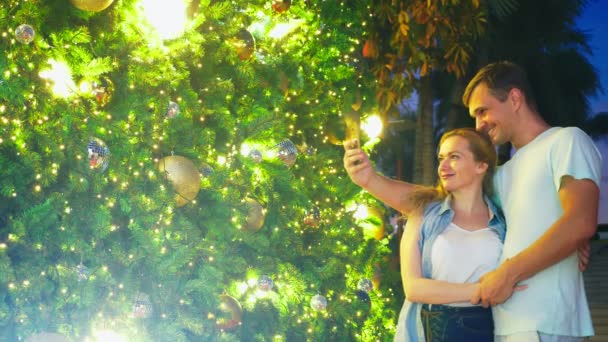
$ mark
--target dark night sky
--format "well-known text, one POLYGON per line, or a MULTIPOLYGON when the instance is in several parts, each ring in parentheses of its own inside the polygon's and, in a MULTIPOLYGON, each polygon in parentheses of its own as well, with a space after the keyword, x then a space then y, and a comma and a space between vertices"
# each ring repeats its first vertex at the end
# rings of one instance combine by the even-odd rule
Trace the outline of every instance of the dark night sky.
MULTIPOLYGON (((604 91, 594 98, 590 98, 591 109, 591 113, 608 112, 608 0, 592 0, 588 4, 583 13, 577 22, 579 28, 585 31, 590 37, 589 41, 593 54, 589 59, 596 69, 598 73, 604 91)), ((608 138, 603 138, 595 142, 603 156, 603 173, 600 190, 600 203, 598 219, 600 223, 608 224, 608 138)), ((601 233, 607 235, 604 239, 608 237, 608 233, 601 233)))
POLYGON ((604 112, 608 112, 608 0, 591 0, 585 9, 578 21, 576 25, 590 36, 590 45, 593 51, 593 55, 589 59, 600 76, 601 82, 604 89, 603 94, 598 94, 597 98, 590 98, 592 113, 604 112))

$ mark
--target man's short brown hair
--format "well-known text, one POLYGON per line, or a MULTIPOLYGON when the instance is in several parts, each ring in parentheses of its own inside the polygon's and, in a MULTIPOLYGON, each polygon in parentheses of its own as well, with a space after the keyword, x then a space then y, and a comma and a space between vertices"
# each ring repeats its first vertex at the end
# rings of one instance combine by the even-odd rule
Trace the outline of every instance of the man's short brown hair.
POLYGON ((517 88, 524 94, 527 104, 532 110, 537 111, 537 104, 525 71, 521 67, 514 63, 507 61, 502 61, 489 64, 478 71, 468 84, 464 92, 462 99, 464 105, 468 108, 471 95, 474 89, 480 84, 485 84, 492 95, 502 102, 506 100, 510 89, 517 88))

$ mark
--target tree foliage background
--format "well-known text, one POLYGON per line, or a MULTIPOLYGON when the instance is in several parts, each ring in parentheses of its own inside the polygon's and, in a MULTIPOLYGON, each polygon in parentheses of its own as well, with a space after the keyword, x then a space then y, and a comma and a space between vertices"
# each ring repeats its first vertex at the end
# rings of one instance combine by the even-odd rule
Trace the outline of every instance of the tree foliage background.
MULTIPOLYGON (((128 341, 211 341, 389 340, 403 296, 383 208, 351 184, 342 169, 343 112, 354 107, 362 111, 374 108, 376 82, 361 56, 361 45, 371 13, 369 2, 295 2, 286 9, 267 1, 192 1, 187 8, 188 26, 180 37, 162 40, 146 18, 141 2, 133 0, 83 1, 90 4, 112 3, 102 11, 84 11, 65 0, 37 1, 10 0, 1 6, 0 106, 0 340, 25 339, 41 332, 58 333, 76 340, 97 338, 100 331, 111 330, 128 337, 128 341), (170 155, 190 159, 201 176, 195 199, 180 207, 185 195, 174 190, 185 182, 159 170, 170 155), (110 150, 107 169, 89 163, 91 140, 110 150), (28 24, 35 33, 32 43, 24 43, 18 26, 28 24), (327 308, 310 306, 314 295, 322 295, 327 301, 327 308), (246 221, 259 219, 261 213, 265 219, 260 230, 246 221), (274 35, 281 25, 290 29, 284 36, 274 35), (357 207, 369 209, 368 214, 354 215, 357 207), (373 288, 358 286, 360 281, 373 283, 373 288), (260 203, 263 211, 247 202, 260 203)), ((160 23, 171 23, 170 8, 160 13, 160 23)), ((173 6, 177 3, 158 1, 151 6, 173 6)), ((181 165, 176 174, 186 176, 188 167, 181 165)))
POLYGON ((434 179, 434 144, 439 128, 462 124, 463 108, 458 106, 463 83, 471 70, 494 59, 545 61, 530 51, 559 52, 557 62, 585 67, 584 61, 563 48, 558 39, 585 40, 554 26, 577 14, 582 1, 566 1, 552 9, 562 21, 556 20, 537 36, 513 37, 522 48, 509 49, 510 28, 550 17, 537 14, 542 5, 520 4, 514 0, 458 0, 230 1, 190 0, 182 10, 188 23, 181 34, 163 40, 154 24, 175 24, 172 13, 180 3, 157 0, 7 0, 0 10, 0 339, 10 341, 31 338, 42 332, 57 333, 75 340, 102 340, 101 331, 115 331, 131 341, 390 341, 403 296, 398 269, 397 233, 389 221, 390 211, 354 186, 343 171, 341 142, 345 137, 344 113, 364 118, 377 113, 388 127, 381 142, 362 136, 364 147, 389 175, 430 184, 434 179), (107 169, 88 160, 98 145, 108 150, 107 169), (411 114, 403 110, 403 100, 417 90, 418 106, 411 114), (29 25, 35 34, 31 43, 23 43, 22 23, 29 25), (171 170, 167 161, 179 156, 190 162, 171 170), (310 305, 317 294, 327 299, 327 306, 310 305), (403 157, 418 169, 403 171, 403 157), (563 33, 561 38, 545 39, 552 32, 563 33), (533 51, 534 42, 552 42, 533 51))

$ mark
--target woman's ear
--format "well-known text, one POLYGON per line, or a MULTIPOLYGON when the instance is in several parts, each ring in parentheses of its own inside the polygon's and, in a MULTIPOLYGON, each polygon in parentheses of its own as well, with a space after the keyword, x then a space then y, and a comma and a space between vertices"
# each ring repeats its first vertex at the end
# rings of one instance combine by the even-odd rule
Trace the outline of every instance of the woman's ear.
POLYGON ((488 163, 484 162, 478 162, 476 167, 478 174, 482 174, 486 172, 487 171, 489 166, 488 163))

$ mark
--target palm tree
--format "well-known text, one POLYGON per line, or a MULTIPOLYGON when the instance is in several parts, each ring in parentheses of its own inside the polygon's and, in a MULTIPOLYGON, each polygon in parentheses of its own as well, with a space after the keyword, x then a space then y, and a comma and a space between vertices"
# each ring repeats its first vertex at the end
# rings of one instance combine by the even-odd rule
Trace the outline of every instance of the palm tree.
POLYGON ((600 112, 595 114, 590 118, 584 122, 581 126, 582 129, 593 138, 596 139, 608 135, 608 112, 600 112))
MULTIPOLYGON (((510 15, 502 16, 496 11, 490 11, 488 32, 476 45, 476 52, 470 64, 467 77, 455 80, 440 76, 441 82, 449 85, 448 90, 444 85, 435 89, 442 89, 438 114, 440 118, 440 127, 449 128, 474 125, 456 94, 462 94, 465 84, 479 68, 490 62, 502 60, 509 60, 519 64, 527 70, 538 103, 539 111, 545 120, 551 125, 570 126, 581 126, 590 115, 588 97, 596 94, 600 89, 600 83, 596 72, 585 55, 591 53, 585 33, 576 28, 575 21, 582 11, 587 2, 583 0, 562 0, 549 2, 535 1, 521 1, 510 15)), ((499 149, 500 162, 506 161, 510 155, 510 146, 507 144, 499 149)))
POLYGON ((592 54, 587 35, 575 26, 575 21, 588 1, 582 0, 560 0, 549 3, 525 1, 521 3, 518 9, 501 24, 491 28, 488 37, 493 44, 488 45, 488 60, 509 59, 522 65, 527 70, 537 97, 540 112, 548 123, 555 125, 580 125, 590 114, 588 97, 596 94, 600 86, 596 72, 584 54, 592 54))

